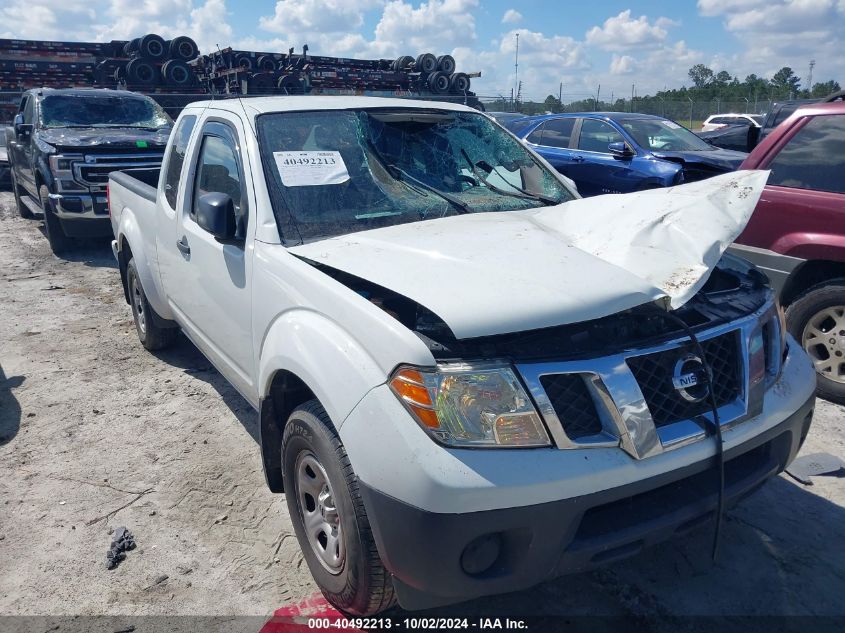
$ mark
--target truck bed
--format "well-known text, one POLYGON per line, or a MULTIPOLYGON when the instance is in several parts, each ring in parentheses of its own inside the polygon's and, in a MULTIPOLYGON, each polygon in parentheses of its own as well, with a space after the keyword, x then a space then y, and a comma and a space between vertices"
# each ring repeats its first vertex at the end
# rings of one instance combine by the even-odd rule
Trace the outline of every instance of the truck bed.
POLYGON ((156 201, 156 191, 158 184, 160 168, 141 168, 114 172, 110 176, 110 181, 118 184, 141 197, 153 203, 156 201))

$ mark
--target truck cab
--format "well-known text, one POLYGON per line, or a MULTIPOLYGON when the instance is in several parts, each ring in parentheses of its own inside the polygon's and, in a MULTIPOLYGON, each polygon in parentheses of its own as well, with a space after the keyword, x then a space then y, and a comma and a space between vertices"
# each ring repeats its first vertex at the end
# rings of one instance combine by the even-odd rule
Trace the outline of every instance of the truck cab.
POLYGON ((788 465, 809 431, 814 407, 814 373, 807 356, 786 332, 766 278, 741 259, 722 255, 748 220, 765 182, 765 172, 744 171, 667 189, 580 199, 549 164, 482 113, 456 104, 373 98, 293 96, 190 104, 176 122, 162 168, 112 173, 109 180, 113 246, 141 345, 153 351, 175 343, 181 330, 259 413, 260 458, 270 490, 284 496, 308 568, 330 602, 347 613, 370 616, 398 604, 419 609, 530 587, 542 581, 622 558, 713 518, 788 465))
POLYGON ((42 89, 25 91, 12 127, 6 129, 7 148, 11 171, 12 186, 18 211, 22 217, 29 218, 43 214, 47 236, 53 252, 60 253, 71 247, 73 238, 105 236, 110 234, 106 189, 109 172, 134 167, 152 167, 160 165, 172 123, 168 115, 150 98, 130 92, 100 89, 42 89))

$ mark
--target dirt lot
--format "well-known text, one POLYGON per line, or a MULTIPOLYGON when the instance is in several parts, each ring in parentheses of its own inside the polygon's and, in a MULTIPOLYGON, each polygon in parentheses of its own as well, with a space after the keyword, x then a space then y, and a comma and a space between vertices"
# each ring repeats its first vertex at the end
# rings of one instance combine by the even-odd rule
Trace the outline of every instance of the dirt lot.
MULTIPOLYGON (((114 614, 261 615, 312 596, 316 589, 301 556, 282 497, 266 491, 256 443, 256 415, 185 338, 172 350, 152 356, 139 346, 108 245, 106 241, 87 244, 72 256, 61 259, 51 255, 39 221, 18 218, 9 192, 0 193, 0 590, 0 615, 114 614), (133 531, 139 545, 115 571, 104 569, 111 528, 122 525, 133 531)), ((689 539, 668 544, 593 574, 563 578, 523 593, 481 600, 443 611, 468 614, 603 614, 649 616, 697 614, 845 614, 845 489, 842 478, 818 477, 810 488, 782 475, 729 513, 720 560, 714 567, 708 560, 711 532, 705 528, 689 539)), ((829 452, 845 459, 845 411, 822 401, 804 452, 829 452)))

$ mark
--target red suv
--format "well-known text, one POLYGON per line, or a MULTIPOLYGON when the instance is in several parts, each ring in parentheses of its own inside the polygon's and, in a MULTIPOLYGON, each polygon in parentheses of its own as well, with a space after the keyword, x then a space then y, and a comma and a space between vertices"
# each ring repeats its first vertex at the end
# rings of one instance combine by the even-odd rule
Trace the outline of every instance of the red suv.
POLYGON ((785 306, 788 329, 803 346, 814 361, 818 376, 818 395, 845 405, 845 102, 812 104, 800 108, 765 138, 745 160, 739 169, 770 169, 771 175, 750 222, 733 247, 736 253, 755 263, 767 273, 780 294, 781 303, 785 306))

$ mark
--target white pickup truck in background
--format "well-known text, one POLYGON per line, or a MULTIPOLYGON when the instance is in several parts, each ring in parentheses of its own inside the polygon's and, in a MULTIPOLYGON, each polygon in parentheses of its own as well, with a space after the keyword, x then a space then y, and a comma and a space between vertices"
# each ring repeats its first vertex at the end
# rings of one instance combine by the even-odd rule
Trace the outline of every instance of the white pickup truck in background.
POLYGON ((350 614, 376 614, 395 603, 415 609, 525 588, 545 580, 628 556, 710 519, 787 466, 810 430, 816 374, 800 346, 788 336, 766 279, 748 263, 722 253, 747 223, 767 177, 764 172, 739 172, 676 188, 580 200, 546 163, 487 117, 461 105, 367 98, 277 97, 192 104, 178 118, 161 169, 112 173, 109 190, 114 249, 141 343, 150 350, 171 344, 180 329, 260 413, 260 448, 268 485, 285 496, 310 572, 331 603, 350 614))

